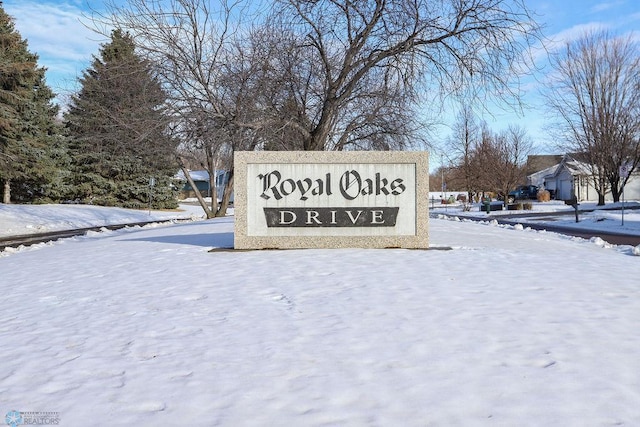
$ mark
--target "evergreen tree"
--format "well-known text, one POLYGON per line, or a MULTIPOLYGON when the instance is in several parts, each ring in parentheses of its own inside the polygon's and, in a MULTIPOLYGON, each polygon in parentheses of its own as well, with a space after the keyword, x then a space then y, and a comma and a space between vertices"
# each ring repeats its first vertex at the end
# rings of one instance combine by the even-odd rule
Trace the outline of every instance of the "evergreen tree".
POLYGON ((72 184, 75 191, 75 197, 85 203, 138 208, 148 205, 151 178, 155 183, 152 196, 153 206, 157 208, 177 207, 177 189, 172 185, 173 177, 178 169, 175 156, 176 142, 166 134, 170 120, 165 110, 167 97, 150 64, 136 54, 133 38, 119 30, 113 30, 109 43, 102 45, 99 58, 95 57, 90 68, 85 71, 80 79, 81 90, 72 100, 69 110, 65 116, 70 137, 70 150, 73 160, 72 184))
POLYGON ((47 192, 53 188, 55 180, 59 176, 58 161, 51 156, 54 151, 59 150, 61 143, 55 120, 59 108, 52 104, 53 92, 45 85, 45 69, 37 66, 38 56, 29 52, 27 43, 16 30, 12 19, 4 10, 0 3, 0 179, 3 195, 2 201, 7 204, 11 201, 32 201, 48 197, 47 192))

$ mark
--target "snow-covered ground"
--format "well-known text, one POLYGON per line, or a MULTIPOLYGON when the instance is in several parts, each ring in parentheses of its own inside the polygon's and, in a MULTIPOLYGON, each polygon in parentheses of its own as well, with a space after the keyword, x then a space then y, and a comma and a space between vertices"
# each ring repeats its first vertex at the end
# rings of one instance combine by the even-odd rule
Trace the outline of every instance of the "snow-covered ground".
MULTIPOLYGON (((460 216, 452 220, 430 219, 430 250, 367 250, 209 251, 233 244, 233 217, 96 233, 2 253, 0 257, 0 290, 3 302, 0 314, 0 416, 53 413, 60 426, 581 426, 640 425, 640 259, 631 248, 488 222, 470 222, 460 216)), ((130 212, 59 205, 44 218, 25 207, 3 207, 0 229, 52 228, 48 221, 75 227, 77 218, 83 227, 94 221, 123 222, 130 212)), ((630 211, 625 223, 639 220, 630 211)))
POLYGON ((89 227, 172 219, 195 219, 203 216, 203 210, 199 207, 188 205, 181 205, 181 208, 174 211, 152 211, 85 205, 9 205, 0 203, 0 237, 29 234, 89 227))

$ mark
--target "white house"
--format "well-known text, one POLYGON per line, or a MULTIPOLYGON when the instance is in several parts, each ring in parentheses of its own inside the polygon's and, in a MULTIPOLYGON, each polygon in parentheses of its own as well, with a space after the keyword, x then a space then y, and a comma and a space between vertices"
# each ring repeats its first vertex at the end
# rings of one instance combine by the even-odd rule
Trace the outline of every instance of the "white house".
MULTIPOLYGON (((549 191, 554 199, 561 200, 568 200, 576 197, 578 201, 592 201, 598 199, 598 195, 593 185, 590 175, 590 169, 586 163, 580 161, 569 155, 564 155, 560 163, 531 174, 527 178, 529 184, 536 185, 549 191)), ((624 196, 625 200, 640 200, 640 173, 634 170, 624 189, 624 196)), ((605 201, 612 201, 612 196, 609 191, 605 195, 605 201)))

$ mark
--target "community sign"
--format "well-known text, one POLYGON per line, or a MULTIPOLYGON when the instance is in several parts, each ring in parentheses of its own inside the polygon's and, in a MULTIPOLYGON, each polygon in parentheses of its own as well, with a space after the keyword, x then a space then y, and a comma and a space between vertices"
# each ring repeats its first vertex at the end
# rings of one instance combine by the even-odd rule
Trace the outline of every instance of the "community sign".
POLYGON ((424 152, 295 152, 236 152, 234 159, 235 183, 235 224, 234 245, 235 249, 298 248, 332 248, 353 247, 376 248, 428 248, 428 154, 424 152))

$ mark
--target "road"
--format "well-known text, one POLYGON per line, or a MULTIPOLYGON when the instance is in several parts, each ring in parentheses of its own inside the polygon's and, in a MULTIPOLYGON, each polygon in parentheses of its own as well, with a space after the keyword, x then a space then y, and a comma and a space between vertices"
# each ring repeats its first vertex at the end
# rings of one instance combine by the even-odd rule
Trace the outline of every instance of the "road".
MULTIPOLYGON (((529 219, 538 217, 539 218, 564 215, 575 215, 574 211, 563 211, 561 212, 539 212, 519 213, 500 215, 496 215, 486 214, 474 216, 466 216, 463 218, 478 221, 496 220, 499 224, 512 225, 520 224, 535 230, 543 230, 588 239, 594 237, 598 237, 611 244, 618 245, 628 245, 635 246, 640 245, 640 236, 614 232, 610 231, 594 230, 557 225, 548 222, 542 223, 531 222, 529 219), (523 218, 528 218, 526 222, 522 221, 523 218)), ((452 214, 438 212, 448 216, 457 216, 452 214)))

